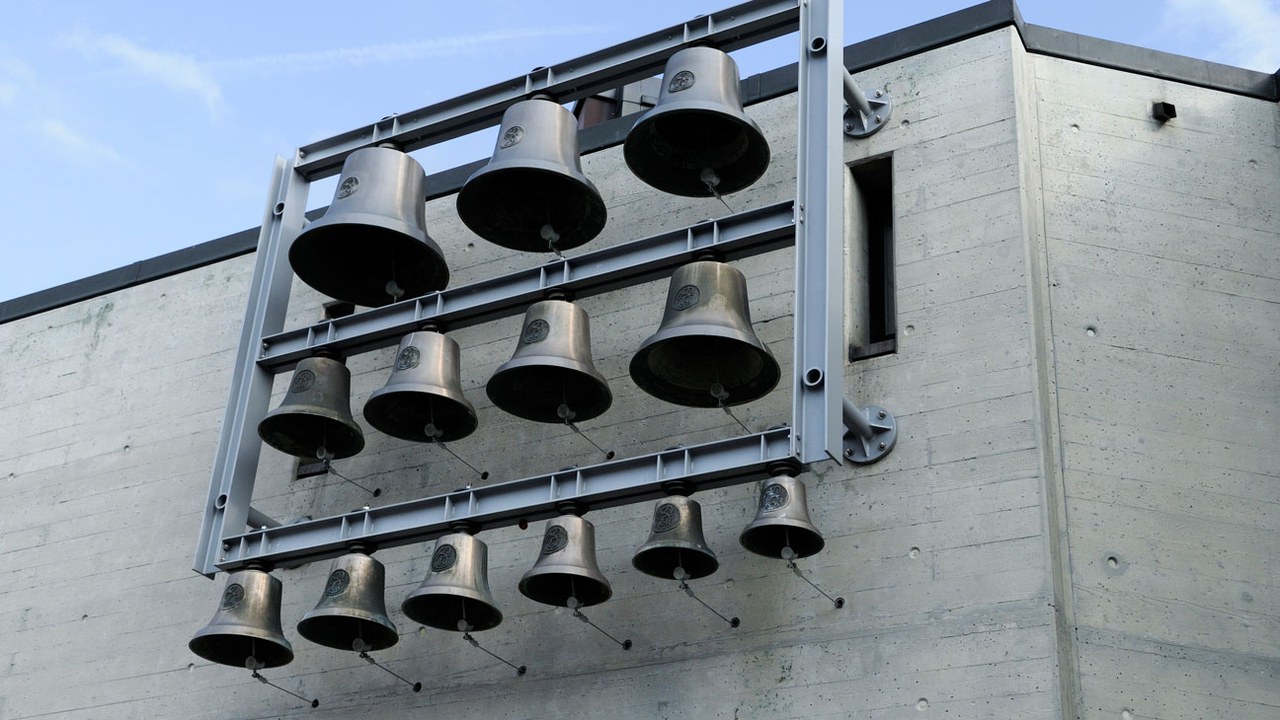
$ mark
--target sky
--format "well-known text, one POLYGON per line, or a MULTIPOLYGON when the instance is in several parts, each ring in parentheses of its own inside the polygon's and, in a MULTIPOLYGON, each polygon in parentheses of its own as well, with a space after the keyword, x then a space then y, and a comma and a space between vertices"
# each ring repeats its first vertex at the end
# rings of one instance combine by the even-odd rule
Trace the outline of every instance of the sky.
MULTIPOLYGON (((0 146, 7 164, 0 176, 0 302, 257 226, 261 221, 274 156, 290 156, 297 147, 400 113, 522 75, 536 66, 556 64, 730 6, 733 0, 646 0, 642 2, 586 2, 576 0, 338 3, 330 0, 196 3, 144 0, 0 0, 0 146)), ((1280 0, 1019 0, 1026 22, 1270 73, 1280 68, 1280 0)), ((846 3, 845 44, 890 32, 976 4, 977 0, 907 0, 846 3)), ((489 156, 496 129, 412 153, 429 174, 489 156)), ((744 77, 795 61, 795 34, 735 53, 744 77)), ((329 204, 333 187, 318 181, 310 190, 309 208, 329 204)))

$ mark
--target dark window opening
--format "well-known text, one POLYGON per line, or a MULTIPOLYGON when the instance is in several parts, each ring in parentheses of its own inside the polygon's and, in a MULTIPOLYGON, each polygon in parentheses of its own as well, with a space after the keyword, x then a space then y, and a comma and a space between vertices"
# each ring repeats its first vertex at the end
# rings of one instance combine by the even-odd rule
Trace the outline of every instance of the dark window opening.
POLYGON ((850 339, 849 360, 853 362, 896 352, 896 318, 893 239, 892 156, 884 156, 850 166, 853 183, 850 222, 853 227, 852 240, 861 246, 849 248, 851 273, 849 293, 860 293, 851 303, 851 312, 861 312, 865 319, 860 323, 854 322, 850 339))

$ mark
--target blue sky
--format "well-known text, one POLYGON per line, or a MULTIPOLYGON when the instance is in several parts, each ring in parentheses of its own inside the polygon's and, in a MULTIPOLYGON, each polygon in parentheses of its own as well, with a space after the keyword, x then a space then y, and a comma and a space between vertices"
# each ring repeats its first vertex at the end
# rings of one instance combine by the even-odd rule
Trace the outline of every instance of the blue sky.
MULTIPOLYGON (((0 0, 0 143, 7 165, 0 177, 0 300, 13 298, 255 226, 261 218, 272 159, 307 143, 522 74, 535 66, 556 63, 735 4, 730 0, 649 0, 645 2, 511 1, 339 3, 327 1, 203 3, 77 0, 0 0)), ((1020 0, 1026 22, 1267 72, 1280 66, 1280 0, 1020 0)), ((872 37, 975 4, 976 0, 847 2, 845 42, 872 37)), ((487 156, 493 145, 489 135, 422 150, 414 154, 430 173, 487 156)), ((793 61, 792 36, 736 55, 745 76, 793 61)), ((311 207, 327 204, 333 190, 319 183, 311 191, 311 207)))

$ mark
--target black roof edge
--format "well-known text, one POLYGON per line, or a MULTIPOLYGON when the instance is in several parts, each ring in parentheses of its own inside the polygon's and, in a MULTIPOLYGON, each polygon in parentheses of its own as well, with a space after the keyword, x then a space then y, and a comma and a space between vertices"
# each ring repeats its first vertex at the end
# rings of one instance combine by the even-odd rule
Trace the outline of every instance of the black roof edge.
MULTIPOLYGON (((1015 0, 989 0, 980 4, 847 46, 844 53, 846 67, 856 73, 1012 25, 1017 29, 1026 51, 1274 102, 1280 99, 1280 71, 1269 74, 1024 23, 1015 0)), ((246 230, 0 303, 0 325, 53 309, 253 252, 257 247, 259 227, 246 230)), ((793 93, 797 87, 798 65, 794 63, 743 79, 741 92, 745 106, 793 93)), ((579 140, 584 155, 621 144, 635 119, 624 117, 582 130, 579 140)), ((488 160, 480 160, 427 176, 428 200, 455 193, 470 175, 488 160)), ((312 219, 323 214, 323 208, 306 213, 312 219)))

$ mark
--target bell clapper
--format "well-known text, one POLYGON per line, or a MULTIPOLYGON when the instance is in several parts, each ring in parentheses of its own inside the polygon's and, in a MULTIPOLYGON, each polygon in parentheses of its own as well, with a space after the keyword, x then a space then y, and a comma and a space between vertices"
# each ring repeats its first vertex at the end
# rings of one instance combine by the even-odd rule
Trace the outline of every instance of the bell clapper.
POLYGON ((332 467, 332 462, 333 456, 326 448, 322 447, 317 450, 317 457, 323 460, 323 464, 326 471, 347 482, 369 493, 375 497, 381 496, 381 488, 370 489, 345 476, 332 467))
POLYGON ((732 213, 732 209, 720 194, 717 189, 720 183, 720 178, 713 168, 707 167, 702 170, 699 177, 714 197, 724 204, 727 210, 732 213))
POLYGON ((517 676, 522 676, 526 674, 527 670, 527 666, 523 665, 518 666, 512 663, 483 647, 479 643, 469 632, 472 626, 465 620, 458 620, 458 628, 463 634, 462 636, 469 644, 512 668, 516 671, 517 676))
POLYGON ((727 617, 714 609, 695 595, 692 589, 687 583, 688 573, 683 567, 676 567, 673 572, 673 577, 679 581, 679 586, 687 595, 695 600, 718 617, 728 623, 731 628, 738 628, 740 625, 740 620, 737 616, 727 617))
POLYGON ((582 437, 610 460, 615 457, 614 451, 606 450, 596 443, 571 421, 577 414, 566 404, 563 403, 557 407, 557 414, 570 429, 582 437))
POLYGON ((742 428, 745 432, 750 433, 749 429, 731 410, 724 402, 730 395, 720 382, 714 382, 709 389, 710 394, 717 400, 718 406, 742 428))
POLYGON ((789 545, 781 549, 781 557, 787 561, 787 567, 793 571, 795 575, 801 578, 818 592, 831 601, 836 609, 842 609, 845 605, 845 599, 839 596, 833 597, 824 591, 803 574, 795 562, 796 553, 789 545))
POLYGON ((540 229, 540 238, 547 242, 548 249, 554 253, 559 258, 564 258, 557 246, 561 237, 557 231, 549 224, 544 224, 540 229))
POLYGON ((381 664, 368 654, 369 645, 362 638, 356 638, 352 644, 352 649, 358 652, 360 658, 375 666, 412 687, 415 693, 420 692, 422 688, 422 683, 410 681, 381 664))
POLYGON ((566 601, 566 607, 570 608, 573 612, 573 616, 579 619, 592 627, 620 646, 625 650, 630 650, 632 646, 632 641, 627 639, 620 641, 609 633, 593 623, 580 609, 582 607, 581 603, 576 597, 570 596, 566 601))
POLYGON ((400 286, 394 279, 387 281, 384 287, 386 294, 393 298, 392 302, 397 302, 407 293, 402 286, 400 286))
POLYGON ((313 709, 319 707, 319 700, 309 698, 284 688, 271 682, 257 671, 263 666, 255 657, 249 656, 246 660, 246 667, 251 670, 251 677, 266 685, 270 686, 310 704, 313 709))

